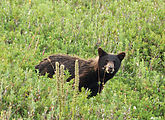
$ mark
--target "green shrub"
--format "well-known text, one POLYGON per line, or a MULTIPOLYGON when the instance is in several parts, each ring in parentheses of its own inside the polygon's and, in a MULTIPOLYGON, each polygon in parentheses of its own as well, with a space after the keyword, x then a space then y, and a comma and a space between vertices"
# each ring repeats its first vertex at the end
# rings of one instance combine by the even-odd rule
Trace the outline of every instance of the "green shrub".
MULTIPOLYGON (((164 75, 165 71, 165 53, 164 16, 165 12, 164 8, 165 4, 163 0, 148 1, 144 0, 139 1, 135 0, 129 1, 125 0, 121 1, 109 1, 105 0, 89 1, 85 0, 71 1, 65 0, 57 1, 53 0, 49 1, 43 0, 28 0, 24 1, 18 0, 10 0, 8 1, 0 1, 0 51, 0 103, 0 119, 88 119, 165 119, 165 103, 164 99, 165 87, 165 79, 164 75), (34 66, 39 63, 42 59, 52 54, 58 53, 67 54, 75 54, 85 59, 97 56, 97 47, 101 47, 110 52, 115 53, 122 51, 126 51, 126 58, 123 62, 120 70, 117 75, 106 84, 102 93, 90 99, 86 98, 88 92, 83 89, 83 92, 76 95, 76 99, 73 105, 75 92, 72 88, 73 82, 62 84, 64 92, 57 90, 57 78, 50 79, 45 76, 39 76, 35 73, 34 66), (66 104, 60 104, 59 98, 62 94, 62 102, 66 104)), ((64 81, 68 77, 69 73, 65 71, 64 81)))

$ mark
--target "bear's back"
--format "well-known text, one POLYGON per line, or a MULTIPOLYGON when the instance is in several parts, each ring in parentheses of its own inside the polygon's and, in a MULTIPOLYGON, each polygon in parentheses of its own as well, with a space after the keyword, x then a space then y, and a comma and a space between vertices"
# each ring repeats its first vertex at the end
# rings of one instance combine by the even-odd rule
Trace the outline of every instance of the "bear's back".
POLYGON ((90 60, 88 61, 80 58, 67 55, 55 54, 57 55, 54 55, 50 56, 39 63, 35 68, 40 70, 38 71, 42 74, 40 75, 45 75, 45 73, 48 73, 48 77, 52 78, 55 72, 56 68, 55 69, 56 63, 57 62, 61 65, 63 64, 65 66, 65 70, 67 69, 71 75, 71 77, 66 81, 68 81, 73 78, 74 78, 75 65, 75 61, 78 60, 79 64, 79 72, 80 74, 84 72, 84 70, 87 70, 90 64, 90 60))

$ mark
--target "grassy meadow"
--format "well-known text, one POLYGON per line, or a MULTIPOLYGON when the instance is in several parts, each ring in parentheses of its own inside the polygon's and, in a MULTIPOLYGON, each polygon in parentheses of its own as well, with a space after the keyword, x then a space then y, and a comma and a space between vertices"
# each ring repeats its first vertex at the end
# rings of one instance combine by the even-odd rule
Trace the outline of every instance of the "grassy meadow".
POLYGON ((76 0, 0 0, 0 7, 0 82, 0 120, 32 119, 37 120, 43 119, 70 120, 120 120, 161 120, 165 119, 165 22, 165 0, 76 0), (114 78, 109 80, 106 84, 101 94, 89 99, 85 98, 90 93, 84 90, 78 95, 72 86, 74 82, 66 83, 65 81, 69 74, 65 70, 65 76, 58 80, 56 75, 52 80, 44 76, 38 76, 34 68, 41 60, 53 54, 59 53, 79 56, 85 59, 94 58, 98 55, 97 50, 98 46, 102 48, 107 52, 116 54, 123 51, 126 51, 126 56, 119 71, 114 78))

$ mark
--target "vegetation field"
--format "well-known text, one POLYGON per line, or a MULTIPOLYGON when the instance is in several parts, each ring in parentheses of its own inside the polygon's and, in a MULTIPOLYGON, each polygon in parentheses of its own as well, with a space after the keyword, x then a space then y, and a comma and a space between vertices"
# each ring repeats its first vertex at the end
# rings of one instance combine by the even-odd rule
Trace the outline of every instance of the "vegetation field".
MULTIPOLYGON (((165 22, 165 4, 164 0, 69 0, 1 0, 0 3, 0 87, 0 120, 25 119, 31 119, 38 120, 42 119, 71 120, 69 119, 78 120, 130 120, 165 120, 165 22), (117 54, 122 51, 126 51, 126 56, 119 71, 114 78, 109 80, 106 84, 101 94, 87 100, 86 96, 90 93, 85 90, 77 95, 73 87, 73 81, 69 83, 63 82, 61 78, 58 82, 55 75, 53 79, 43 76, 39 76, 35 71, 34 67, 43 59, 53 54, 59 53, 79 56, 85 59, 94 58, 98 55, 97 50, 98 46, 111 53, 117 54), (57 87, 59 83, 60 87, 57 87)), ((68 77, 69 73, 65 71, 64 81, 68 77)))

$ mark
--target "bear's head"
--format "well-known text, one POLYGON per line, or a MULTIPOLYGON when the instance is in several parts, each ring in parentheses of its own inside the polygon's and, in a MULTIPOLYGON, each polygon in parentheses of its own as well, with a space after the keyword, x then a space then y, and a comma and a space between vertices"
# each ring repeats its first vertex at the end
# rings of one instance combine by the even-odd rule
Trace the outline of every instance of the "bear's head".
POLYGON ((122 52, 116 55, 112 54, 109 54, 100 48, 98 48, 98 52, 99 58, 98 63, 98 67, 101 75, 106 75, 107 79, 108 79, 112 78, 119 69, 121 64, 121 62, 124 58, 125 56, 125 52, 122 52))

